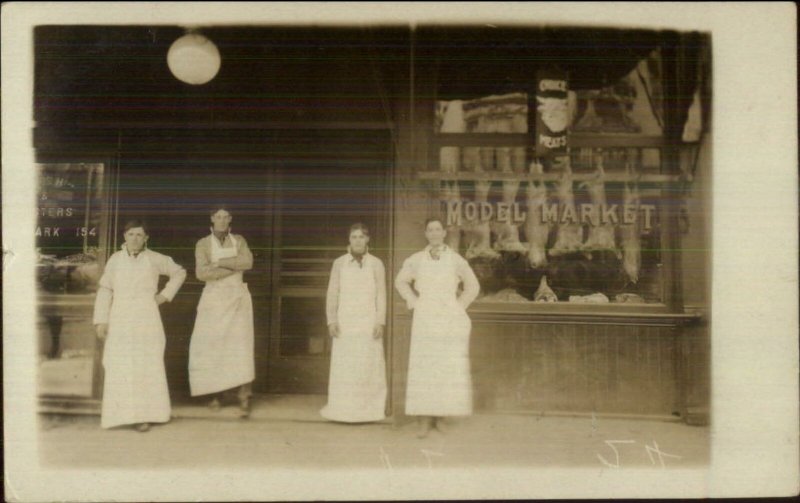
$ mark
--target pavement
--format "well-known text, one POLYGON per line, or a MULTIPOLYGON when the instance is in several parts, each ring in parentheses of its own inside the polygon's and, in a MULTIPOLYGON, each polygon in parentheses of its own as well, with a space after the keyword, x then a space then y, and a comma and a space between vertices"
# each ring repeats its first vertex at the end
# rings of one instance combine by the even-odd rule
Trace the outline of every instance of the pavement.
POLYGON ((658 420, 509 414, 476 414, 468 418, 448 419, 443 432, 433 431, 426 439, 417 438, 417 427, 413 421, 398 425, 392 422, 350 425, 325 421, 317 414, 325 399, 319 396, 295 397, 255 397, 251 418, 237 419, 236 406, 230 405, 215 413, 199 403, 175 405, 172 422, 154 426, 148 433, 140 433, 126 427, 104 430, 99 427, 99 417, 92 415, 41 414, 39 451, 41 466, 79 468, 98 467, 132 469, 199 467, 204 466, 306 468, 393 468, 564 467, 701 468, 709 463, 710 437, 708 428, 658 420))

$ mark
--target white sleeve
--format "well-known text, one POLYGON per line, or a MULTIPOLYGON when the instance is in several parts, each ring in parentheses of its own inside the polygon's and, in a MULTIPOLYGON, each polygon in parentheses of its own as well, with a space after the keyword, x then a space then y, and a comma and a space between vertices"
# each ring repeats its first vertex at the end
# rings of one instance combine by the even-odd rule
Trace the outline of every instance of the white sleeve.
POLYGON ((408 303, 413 305, 417 298, 410 284, 416 280, 416 269, 417 255, 413 255, 405 260, 402 267, 395 280, 395 287, 403 299, 408 303))
POLYGON ((460 296, 459 295, 458 301, 466 310, 475 299, 476 299, 480 292, 480 284, 469 264, 463 257, 458 256, 458 263, 456 271, 465 288, 460 296))
POLYGON ((326 298, 326 312, 327 324, 330 325, 338 322, 339 289, 340 286, 339 281, 341 262, 338 258, 333 263, 330 275, 326 298))
POLYGON ((95 301, 93 317, 93 324, 109 324, 110 311, 113 300, 114 283, 113 285, 114 269, 117 262, 112 254, 104 268, 104 271, 98 283, 98 288, 95 301))
POLYGON ((168 301, 172 301, 185 280, 187 274, 185 269, 180 265, 175 263, 172 258, 164 255, 161 255, 158 262, 159 274, 166 275, 170 278, 160 294, 165 297, 168 301))

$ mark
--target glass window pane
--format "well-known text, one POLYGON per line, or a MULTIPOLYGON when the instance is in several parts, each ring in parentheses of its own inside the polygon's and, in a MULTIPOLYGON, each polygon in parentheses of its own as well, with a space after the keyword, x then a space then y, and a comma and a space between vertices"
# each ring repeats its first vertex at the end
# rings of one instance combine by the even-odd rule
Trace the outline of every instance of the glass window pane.
POLYGON ((38 254, 36 278, 39 291, 39 315, 37 323, 39 350, 39 394, 50 396, 92 396, 96 346, 92 317, 94 295, 102 270, 101 265, 105 252, 101 247, 101 236, 105 233, 102 211, 104 165, 100 164, 72 163, 38 165, 39 184, 35 238, 38 254))
POLYGON ((38 252, 37 276, 39 288, 47 292, 77 294, 95 291, 101 272, 99 257, 102 188, 103 166, 98 164, 49 164, 39 166, 38 220, 35 232, 35 239, 38 252))
POLYGON ((627 75, 603 88, 580 90, 576 92, 577 103, 571 131, 583 133, 616 133, 639 134, 651 136, 659 136, 663 134, 663 100, 660 51, 656 50, 643 60, 627 75))
POLYGON ((91 310, 85 310, 85 315, 81 317, 80 312, 67 313, 63 310, 42 308, 37 323, 39 341, 39 394, 47 396, 73 396, 88 397, 92 396, 93 380, 93 370, 96 341, 91 320, 91 310))
POLYGON ((528 132, 528 94, 523 92, 493 95, 470 100, 440 100, 436 102, 435 119, 435 132, 440 133, 524 133, 528 132))
POLYGON ((644 186, 634 188, 618 181, 590 182, 584 174, 581 180, 572 183, 573 208, 569 211, 559 197, 559 182, 532 183, 526 180, 514 180, 487 182, 442 182, 442 211, 448 226, 448 242, 469 261, 480 281, 483 301, 531 302, 549 288, 560 302, 662 303, 661 198, 659 188, 644 186), (639 200, 638 206, 632 202, 637 193, 639 200))

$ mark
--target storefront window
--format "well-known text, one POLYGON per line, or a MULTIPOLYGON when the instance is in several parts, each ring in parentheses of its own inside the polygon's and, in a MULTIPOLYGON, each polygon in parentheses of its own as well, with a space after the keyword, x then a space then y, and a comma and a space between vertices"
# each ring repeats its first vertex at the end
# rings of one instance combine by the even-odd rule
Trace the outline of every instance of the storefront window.
POLYGON ((663 304, 662 213, 668 201, 662 201, 668 180, 662 168, 663 106, 660 53, 656 49, 619 80, 596 89, 569 89, 567 74, 551 69, 539 74, 536 97, 521 92, 464 100, 437 101, 432 165, 436 171, 426 178, 439 181, 441 208, 448 230, 448 242, 470 262, 481 283, 483 301, 503 302, 642 303, 663 304), (538 133, 529 130, 529 107, 536 103, 537 127, 560 133, 547 139, 559 141, 542 148, 538 133), (481 133, 509 133, 508 139, 481 133))
POLYGON ((484 301, 525 302, 536 300, 600 303, 661 303, 662 299, 660 189, 632 183, 604 182, 600 179, 580 182, 566 179, 559 181, 443 182, 442 212, 447 220, 449 245, 457 249, 471 264, 479 279, 484 301))
MULTIPOLYGON (((519 92, 500 95, 495 95, 469 100, 438 101, 436 106, 435 129, 436 133, 528 133, 528 94, 519 92)), ((441 170, 447 172, 465 171, 469 172, 492 171, 510 172, 523 170, 526 165, 525 147, 493 146, 481 147, 441 147, 439 165, 441 170)))
POLYGON ((440 100, 436 102, 435 129, 436 133, 528 133, 528 94, 523 92, 498 95, 493 95, 470 100, 440 100))
POLYGON ((95 340, 91 316, 93 299, 102 270, 103 251, 101 241, 104 230, 101 211, 104 168, 102 164, 67 163, 38 165, 39 183, 35 239, 38 255, 36 276, 39 293, 39 319, 40 395, 92 396, 95 340))
MULTIPOLYGON (((571 135, 605 135, 619 140, 620 151, 624 151, 625 141, 622 135, 649 137, 663 136, 663 105, 662 62, 659 50, 654 50, 648 57, 641 60, 628 74, 609 85, 594 89, 566 90, 565 122, 571 135)), ((435 106, 434 131, 438 136, 456 133, 490 133, 521 134, 532 133, 533 125, 529 125, 529 95, 523 91, 462 100, 437 100, 435 106)), ((439 148, 438 170, 445 173, 494 171, 505 172, 524 172, 531 159, 518 141, 510 141, 503 145, 458 147, 446 146, 439 148)), ((659 149, 643 149, 640 163, 651 170, 660 168, 659 149)), ((593 153, 577 147, 571 148, 572 168, 586 166, 593 153)), ((623 160, 625 155, 614 155, 612 150, 606 154, 612 164, 606 167, 613 169, 615 160, 623 160)), ((538 106, 546 108, 549 104, 537 97, 538 106)))
POLYGON ((663 131, 663 95, 661 81, 661 62, 660 51, 655 50, 625 76, 616 82, 598 89, 577 90, 574 95, 574 108, 571 112, 572 120, 571 132, 576 133, 606 133, 611 134, 620 133, 650 135, 661 135, 663 131))

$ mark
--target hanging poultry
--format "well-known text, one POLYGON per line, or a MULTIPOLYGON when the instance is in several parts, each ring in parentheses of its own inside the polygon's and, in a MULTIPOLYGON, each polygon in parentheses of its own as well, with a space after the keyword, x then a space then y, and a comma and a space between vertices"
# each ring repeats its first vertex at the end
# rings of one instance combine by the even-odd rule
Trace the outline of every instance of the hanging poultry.
MULTIPOLYGON (((527 184, 526 197, 527 218, 525 225, 525 234, 527 239, 528 255, 528 262, 532 268, 540 268, 548 264, 545 250, 550 230, 550 224, 543 221, 543 209, 547 202, 547 188, 543 181, 532 178, 527 184)), ((543 171, 542 165, 538 162, 532 162, 531 167, 531 175, 542 175, 543 171)))
POLYGON ((602 119, 598 115, 595 108, 595 100, 599 97, 600 93, 597 89, 583 92, 583 98, 586 104, 586 109, 573 128, 573 132, 596 132, 601 130, 603 123, 602 119))
MULTIPOLYGON (((497 222, 495 226, 497 239, 493 247, 499 251, 527 253, 527 248, 520 242, 519 233, 519 226, 514 224, 511 220, 503 222, 497 222)), ((519 180, 507 180, 503 182, 503 202, 510 208, 515 202, 520 183, 519 180)))
MULTIPOLYGON (((469 241, 465 255, 467 259, 482 257, 489 258, 496 258, 500 254, 492 248, 491 241, 491 229, 490 222, 477 219, 470 225, 469 236, 469 241)), ((479 204, 488 202, 488 195, 491 188, 491 181, 485 180, 479 180, 475 182, 475 202, 479 204)))
POLYGON ((583 230, 581 225, 575 221, 577 218, 577 214, 574 197, 572 172, 568 162, 565 165, 563 175, 558 185, 557 191, 559 202, 559 223, 557 233, 556 242, 548 252, 550 256, 554 257, 571 253, 581 251, 583 243, 583 230), (571 214, 575 219, 569 218, 571 214))
MULTIPOLYGON (((466 131, 466 122, 464 117, 463 104, 462 100, 452 100, 447 105, 444 114, 441 129, 441 133, 462 133, 466 131)), ((461 152, 459 147, 446 146, 440 148, 440 171, 447 173, 455 173, 459 171, 461 160, 461 152)))
POLYGON ((585 182, 580 185, 581 188, 586 188, 589 194, 594 212, 592 216, 592 225, 589 226, 589 234, 582 248, 587 254, 587 258, 592 259, 591 252, 596 251, 610 250, 614 252, 618 259, 623 258, 615 242, 615 230, 614 225, 610 222, 601 222, 600 214, 607 205, 605 185, 605 174, 603 166, 603 160, 602 155, 598 157, 597 176, 593 179, 585 182))
POLYGON ((633 177, 629 162, 626 166, 626 171, 628 175, 628 180, 625 184, 624 191, 624 205, 635 208, 635 213, 636 217, 632 223, 628 224, 624 223, 620 226, 623 252, 623 269, 632 283, 637 284, 641 267, 641 231, 639 214, 640 202, 640 195, 636 181, 637 177, 633 177))
MULTIPOLYGON (((458 181, 443 181, 441 189, 441 200, 449 205, 457 202, 461 199, 458 181)), ((459 251, 461 230, 460 226, 455 223, 446 226, 446 231, 445 244, 453 250, 457 252, 459 251)))
MULTIPOLYGON (((509 216, 509 220, 497 222, 494 226, 497 239, 494 244, 494 248, 499 251, 523 253, 527 252, 526 247, 520 242, 519 235, 519 226, 514 224, 509 216)), ((520 181, 518 180, 504 180, 502 184, 502 199, 507 208, 511 208, 516 201, 516 197, 519 189, 520 181)), ((506 173, 513 173, 511 162, 511 149, 498 149, 498 159, 506 159, 501 165, 501 172, 506 173)))

